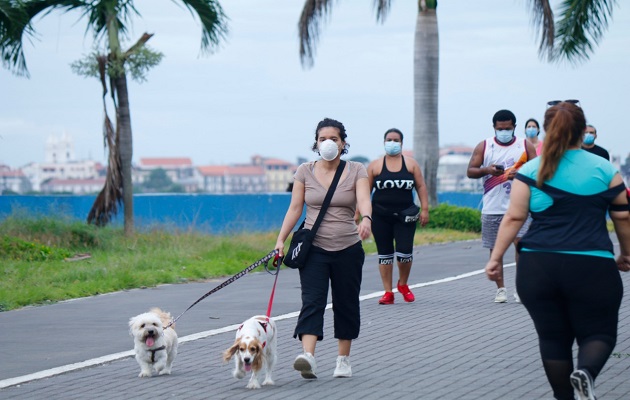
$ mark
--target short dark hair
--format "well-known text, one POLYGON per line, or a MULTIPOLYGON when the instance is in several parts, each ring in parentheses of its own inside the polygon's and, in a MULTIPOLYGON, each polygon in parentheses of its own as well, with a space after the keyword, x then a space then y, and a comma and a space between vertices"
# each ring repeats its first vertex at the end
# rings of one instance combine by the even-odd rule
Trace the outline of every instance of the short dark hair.
POLYGON ((400 135, 400 139, 402 143, 403 139, 403 134, 399 129, 395 128, 391 128, 387 130, 384 135, 384 140, 385 140, 388 134, 392 132, 396 133, 400 135))
POLYGON ((493 126, 496 125, 496 122, 501 121, 512 121, 512 122, 516 127, 516 117, 511 111, 504 109, 496 112, 493 117, 492 122, 493 122, 493 126))
POLYGON ((597 130, 593 125, 589 124, 587 124, 586 127, 589 127, 593 129, 594 131, 593 133, 597 134, 597 130))
POLYGON ((540 130, 540 125, 536 119, 532 118, 531 118, 527 120, 525 124, 525 129, 530 122, 534 122, 535 123, 538 130, 540 130))
POLYGON ((318 153, 318 140, 319 132, 322 128, 329 127, 338 128, 341 140, 345 142, 344 148, 341 153, 342 155, 348 153, 348 149, 350 146, 346 141, 347 136, 346 131, 344 125, 340 122, 336 120, 329 118, 325 118, 318 123, 315 133, 315 141, 312 147, 313 151, 318 153))

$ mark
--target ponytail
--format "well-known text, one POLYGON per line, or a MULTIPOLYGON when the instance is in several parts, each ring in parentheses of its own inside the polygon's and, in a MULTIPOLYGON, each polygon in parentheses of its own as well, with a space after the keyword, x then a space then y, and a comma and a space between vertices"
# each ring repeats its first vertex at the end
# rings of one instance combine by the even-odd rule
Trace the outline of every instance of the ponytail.
POLYGON ((545 141, 541 155, 540 165, 537 177, 537 187, 541 188, 545 181, 553 177, 564 154, 569 148, 577 146, 581 143, 586 125, 584 114, 581 108, 571 103, 563 102, 549 108, 545 114, 544 127, 546 132, 545 141))

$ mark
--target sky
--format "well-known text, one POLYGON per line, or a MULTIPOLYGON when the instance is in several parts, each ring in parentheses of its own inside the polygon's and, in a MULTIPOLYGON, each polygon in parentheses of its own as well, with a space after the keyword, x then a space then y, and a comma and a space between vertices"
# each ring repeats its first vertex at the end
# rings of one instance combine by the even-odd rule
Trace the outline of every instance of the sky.
MULTIPOLYGON (((138 0, 134 2, 142 17, 134 17, 127 47, 145 32, 155 33, 147 44, 164 55, 163 61, 148 73, 146 83, 129 82, 129 89, 135 163, 146 157, 190 157, 195 165, 248 163, 254 154, 296 162, 298 157, 313 159, 317 156, 311 150, 317 123, 327 116, 345 124, 350 156, 364 156, 371 160, 383 154, 383 133, 394 126, 405 134, 404 149, 413 148, 413 44, 418 2, 394 0, 386 22, 377 24, 372 0, 334 0, 331 15, 323 25, 313 68, 305 69, 300 65, 297 25, 303 2, 298 0, 223 0, 221 4, 229 19, 229 35, 213 55, 201 55, 201 26, 188 10, 170 0, 138 0)), ((537 36, 530 19, 529 0, 485 0, 482 4, 464 0, 441 0, 438 7, 440 51, 439 92, 439 146, 461 144, 472 146, 493 135, 492 116, 498 109, 510 109, 517 117, 516 135, 524 137, 524 123, 530 116, 542 122, 548 100, 579 99, 587 120, 598 129, 597 143, 624 160, 630 154, 630 135, 626 131, 624 116, 629 111, 630 75, 630 3, 618 1, 609 28, 589 61, 578 65, 549 64, 539 58, 537 36)), ((31 78, 25 79, 0 68, 0 162, 16 169, 30 162, 43 162, 46 139, 66 133, 74 139, 76 159, 106 160, 102 134, 103 113, 100 81, 75 75, 69 65, 92 51, 93 39, 79 13, 52 13, 35 21, 36 38, 24 47, 31 78)))

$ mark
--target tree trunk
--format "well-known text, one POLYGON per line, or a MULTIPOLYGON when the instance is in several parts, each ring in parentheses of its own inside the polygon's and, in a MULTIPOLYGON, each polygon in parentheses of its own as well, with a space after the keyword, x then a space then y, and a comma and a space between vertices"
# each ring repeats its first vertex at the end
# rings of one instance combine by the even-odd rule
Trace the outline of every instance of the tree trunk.
POLYGON ((117 112, 117 121, 119 132, 119 151, 121 163, 122 177, 124 216, 124 231, 127 236, 132 235, 134 231, 133 196, 132 169, 132 163, 133 147, 129 100, 126 75, 123 72, 120 76, 114 79, 118 101, 116 112, 117 112))
POLYGON ((438 105, 439 57, 439 39, 436 8, 419 10, 417 18, 414 49, 414 155, 422 169, 429 196, 429 204, 433 206, 437 205, 437 171, 439 159, 438 105))

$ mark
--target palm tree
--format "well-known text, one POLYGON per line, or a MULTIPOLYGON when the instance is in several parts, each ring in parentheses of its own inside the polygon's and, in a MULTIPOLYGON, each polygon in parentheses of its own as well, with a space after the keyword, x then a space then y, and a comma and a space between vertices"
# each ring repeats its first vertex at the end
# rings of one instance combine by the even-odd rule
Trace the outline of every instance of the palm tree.
MULTIPOLYGON (((145 43, 153 36, 145 32, 137 42, 126 50, 122 48, 121 40, 127 37, 127 25, 131 23, 131 16, 139 15, 132 0, 0 0, 0 53, 4 66, 19 75, 28 75, 22 47, 24 40, 34 33, 30 22, 40 14, 46 15, 54 9, 65 11, 79 10, 87 20, 87 31, 91 30, 97 43, 104 42, 107 54, 102 55, 94 54, 103 88, 104 105, 108 85, 116 116, 115 127, 110 121, 105 107, 104 137, 106 146, 110 149, 106 185, 98 196, 88 216, 88 222, 103 225, 107 224, 116 213, 118 205, 122 202, 124 209, 124 230, 127 235, 133 233, 134 227, 133 214, 132 159, 133 149, 130 110, 127 83, 128 64, 136 57, 146 51, 145 43)), ((198 17, 202 26, 202 36, 201 47, 202 52, 213 51, 227 33, 227 19, 217 0, 179 0, 193 15, 198 17)))
MULTIPOLYGON (((416 21, 414 49, 414 136, 413 140, 414 154, 423 171, 429 194, 429 201, 431 206, 437 205, 437 169, 439 157, 438 103, 439 63, 439 36, 437 18, 437 0, 418 0, 418 13, 416 21)), ((561 16, 555 30, 554 16, 549 0, 530 0, 534 25, 541 30, 539 55, 550 62, 586 60, 593 51, 593 44, 598 42, 606 28, 615 0, 564 0, 560 6, 561 16)), ((331 11, 333 0, 306 0, 298 24, 300 45, 299 54, 303 67, 311 67, 314 62, 315 47, 319 35, 321 22, 331 11)), ((377 22, 384 22, 390 8, 392 0, 374 0, 377 22)))

